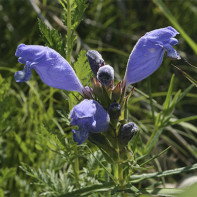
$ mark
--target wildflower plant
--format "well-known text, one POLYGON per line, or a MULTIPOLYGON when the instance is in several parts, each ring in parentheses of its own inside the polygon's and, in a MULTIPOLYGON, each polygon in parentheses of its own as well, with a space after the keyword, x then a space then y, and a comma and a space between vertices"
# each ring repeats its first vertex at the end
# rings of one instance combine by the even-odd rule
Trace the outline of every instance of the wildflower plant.
MULTIPOLYGON (((16 51, 16 55, 20 63, 25 65, 23 70, 17 71, 14 75, 16 82, 25 82, 29 81, 32 75, 34 69, 44 83, 51 87, 68 91, 77 92, 76 96, 79 102, 71 107, 68 118, 70 122, 67 129, 72 131, 74 141, 78 146, 76 151, 80 149, 80 145, 83 146, 88 143, 87 147, 90 152, 92 152, 90 145, 98 147, 108 164, 113 167, 109 170, 105 169, 111 180, 103 187, 107 190, 122 191, 126 192, 129 187, 129 191, 135 193, 142 193, 139 189, 132 185, 132 181, 133 173, 136 169, 144 169, 137 162, 135 151, 135 141, 139 140, 140 133, 140 128, 136 123, 128 121, 128 113, 127 104, 133 93, 134 87, 128 92, 128 87, 148 77, 159 68, 162 62, 165 51, 168 58, 175 60, 179 60, 180 56, 173 46, 179 43, 175 36, 180 33, 170 26, 150 31, 140 38, 134 47, 131 53, 125 70, 125 74, 122 80, 116 83, 114 77, 114 69, 103 59, 101 54, 95 50, 89 50, 86 52, 87 59, 91 73, 91 83, 86 80, 86 83, 80 80, 72 66, 71 59, 72 49, 74 45, 75 37, 74 33, 81 20, 81 17, 87 6, 86 1, 80 0, 71 1, 61 0, 61 3, 66 13, 65 18, 67 29, 67 35, 66 40, 62 39, 55 29, 50 30, 39 20, 40 29, 44 36, 49 46, 32 45, 20 44, 16 51), (66 44, 66 51, 65 49, 64 44, 66 44)), ((79 190, 72 194, 67 191, 69 196, 83 196, 83 192, 79 188, 79 183, 76 184, 79 190)), ((76 158, 75 163, 76 176, 79 176, 79 162, 76 158)), ((28 171, 28 167, 23 167, 24 171, 28 171)), ((133 179, 139 181, 141 177, 139 178, 133 179)), ((86 58, 84 55, 81 60, 86 58)))

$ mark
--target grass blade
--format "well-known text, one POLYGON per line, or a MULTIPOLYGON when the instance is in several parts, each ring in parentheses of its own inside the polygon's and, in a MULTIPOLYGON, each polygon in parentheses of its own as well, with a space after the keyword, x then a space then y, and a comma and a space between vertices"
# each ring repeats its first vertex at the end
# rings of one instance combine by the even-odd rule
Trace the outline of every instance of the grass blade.
POLYGON ((197 45, 188 35, 179 24, 175 18, 170 11, 163 2, 162 0, 153 0, 154 3, 159 7, 162 12, 168 19, 172 24, 180 33, 182 36, 190 46, 197 55, 197 45))
POLYGON ((135 175, 131 176, 129 180, 136 183, 151 178, 158 178, 162 177, 169 176, 182 173, 192 171, 192 170, 196 170, 197 168, 197 163, 195 164, 194 164, 190 166, 179 168, 171 170, 167 170, 162 172, 148 173, 139 175, 135 175))

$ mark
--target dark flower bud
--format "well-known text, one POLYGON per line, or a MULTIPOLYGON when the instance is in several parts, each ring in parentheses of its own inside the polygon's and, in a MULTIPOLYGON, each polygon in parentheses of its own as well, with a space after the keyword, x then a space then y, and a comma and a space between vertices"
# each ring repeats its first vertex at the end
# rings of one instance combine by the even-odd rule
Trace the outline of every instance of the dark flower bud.
POLYGON ((115 103, 112 103, 109 107, 109 112, 108 110, 110 117, 110 119, 113 119, 117 120, 121 114, 121 107, 119 103, 113 102, 115 103))
POLYGON ((138 128, 136 124, 132 122, 128 122, 130 123, 125 124, 122 126, 121 127, 119 133, 119 139, 121 144, 123 145, 127 145, 130 140, 131 140, 134 135, 138 130, 138 128))
POLYGON ((101 66, 104 66, 105 63, 101 55, 98 51, 94 50, 89 50, 86 54, 87 57, 91 68, 92 72, 96 75, 98 71, 101 66))
POLYGON ((114 79, 114 70, 110 65, 107 65, 100 67, 97 73, 97 78, 103 85, 108 86, 109 86, 114 79))

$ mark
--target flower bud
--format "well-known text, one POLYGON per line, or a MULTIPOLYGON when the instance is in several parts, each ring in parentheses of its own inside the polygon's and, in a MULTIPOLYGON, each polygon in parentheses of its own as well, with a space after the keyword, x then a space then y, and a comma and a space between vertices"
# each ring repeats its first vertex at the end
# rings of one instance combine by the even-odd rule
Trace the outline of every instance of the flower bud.
POLYGON ((92 99, 93 98, 92 93, 93 89, 91 87, 87 86, 85 86, 83 90, 84 99, 85 98, 92 99))
POLYGON ((130 140, 131 140, 134 135, 138 130, 138 128, 136 124, 132 122, 128 122, 130 123, 125 124, 122 126, 121 127, 119 133, 119 139, 121 144, 123 145, 127 145, 130 140))
POLYGON ((100 67, 97 73, 97 78, 103 85, 108 86, 111 84, 114 79, 114 70, 110 65, 107 65, 100 67))
POLYGON ((110 117, 110 119, 114 119, 117 120, 121 114, 121 107, 119 103, 113 102, 115 103, 113 103, 109 106, 109 110, 108 110, 110 117))
POLYGON ((87 57, 91 68, 92 72, 96 75, 98 71, 101 66, 104 66, 105 63, 101 55, 98 51, 94 50, 89 50, 86 54, 87 57))

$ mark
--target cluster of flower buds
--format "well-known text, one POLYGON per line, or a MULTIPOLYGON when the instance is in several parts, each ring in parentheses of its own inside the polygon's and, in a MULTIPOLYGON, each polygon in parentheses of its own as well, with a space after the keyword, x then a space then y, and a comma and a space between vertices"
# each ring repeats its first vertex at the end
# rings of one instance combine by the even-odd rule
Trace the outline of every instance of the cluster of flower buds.
POLYGON ((86 55, 89 61, 90 66, 95 76, 92 79, 92 87, 91 92, 93 99, 98 101, 102 105, 109 115, 110 119, 109 125, 108 129, 104 132, 100 133, 96 133, 91 132, 88 139, 99 147, 103 151, 105 151, 105 155, 108 155, 108 160, 114 158, 111 162, 122 161, 129 159, 131 154, 127 154, 129 150, 126 148, 129 142, 132 138, 138 129, 138 127, 132 122, 124 124, 125 120, 124 113, 125 109, 125 105, 133 90, 126 97, 126 90, 125 83, 121 82, 114 86, 114 70, 111 66, 106 64, 99 52, 94 50, 91 50, 86 53, 86 55), (116 150, 117 149, 121 152, 117 152, 116 150))

